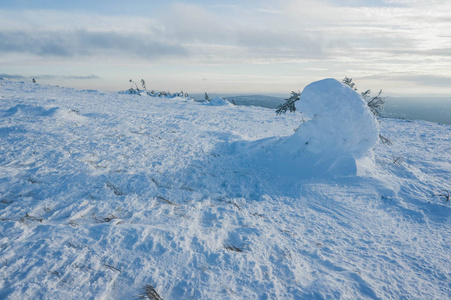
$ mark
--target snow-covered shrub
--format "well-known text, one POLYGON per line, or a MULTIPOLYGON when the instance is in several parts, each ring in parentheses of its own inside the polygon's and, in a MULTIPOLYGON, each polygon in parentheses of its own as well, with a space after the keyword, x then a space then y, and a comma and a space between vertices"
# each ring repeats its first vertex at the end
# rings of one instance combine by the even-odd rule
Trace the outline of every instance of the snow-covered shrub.
POLYGON ((141 79, 141 84, 144 90, 147 91, 146 86, 144 79, 141 79))
POLYGON ((361 96, 352 89, 334 79, 325 79, 310 84, 303 91, 300 96, 300 101, 296 102, 296 109, 300 111, 311 119, 307 122, 303 123, 291 138, 302 144, 306 145, 305 149, 312 153, 341 152, 350 154, 355 158, 360 158, 366 154, 376 143, 378 138, 378 126, 376 121, 361 96))
POLYGON ((136 83, 137 82, 135 82, 131 79, 130 78, 129 82, 134 84, 135 85, 135 89, 133 86, 128 90, 130 94, 140 94, 140 92, 141 92, 136 83))
MULTIPOLYGON (((376 117, 380 117, 384 108, 385 101, 386 97, 381 97, 382 91, 381 89, 375 96, 371 96, 371 90, 368 89, 360 94, 370 109, 370 110, 376 117)), ((301 93, 292 91, 291 96, 287 99, 285 99, 286 102, 280 105, 276 109, 276 114, 278 115, 286 113, 287 111, 294 112, 296 111, 296 103, 300 98, 301 93)), ((353 90, 357 92, 358 90, 355 84, 350 77, 345 77, 342 81, 342 83, 348 86, 353 90)), ((379 139, 383 144, 390 145, 393 143, 390 140, 383 136, 379 134, 379 139)))
MULTIPOLYGON (((366 101, 366 102, 372 113, 376 116, 380 117, 384 107, 386 97, 381 97, 382 91, 381 89, 375 96, 371 96, 371 90, 369 89, 359 95, 366 101)), ((279 115, 285 113, 289 110, 291 112, 297 111, 296 110, 295 102, 300 100, 300 92, 296 92, 292 91, 290 96, 286 101, 286 102, 280 105, 276 109, 276 114, 279 115)), ((348 86, 355 91, 358 90, 354 82, 352 82, 352 78, 346 77, 341 82, 348 86)))
POLYGON ((300 98, 300 92, 295 92, 293 91, 292 90, 291 95, 288 99, 284 99, 287 101, 276 108, 276 114, 279 115, 284 113, 288 110, 291 112, 295 112, 296 110, 295 102, 299 100, 300 98))
POLYGON ((147 96, 165 98, 180 98, 185 99, 192 100, 188 93, 184 93, 183 91, 176 93, 172 93, 169 91, 154 91, 156 90, 147 91, 146 84, 144 80, 145 79, 141 79, 141 83, 143 90, 140 90, 137 84, 131 79, 128 81, 133 84, 128 90, 124 91, 119 91, 119 94, 127 94, 143 96, 147 96))
MULTIPOLYGON (((371 111, 375 116, 380 117, 382 116, 382 112, 384 108, 385 102, 386 97, 381 96, 382 92, 381 88, 376 96, 371 96, 371 90, 369 89, 359 95, 366 101, 366 102, 371 111)), ((358 90, 354 82, 352 82, 352 78, 346 77, 341 82, 347 85, 355 91, 359 91, 358 90)), ((392 145, 392 142, 387 138, 379 134, 379 140, 384 144, 388 145, 392 145)))
POLYGON ((280 174, 300 178, 358 175, 370 170, 374 164, 372 148, 377 144, 379 132, 378 123, 363 99, 358 93, 348 86, 334 79, 325 79, 310 84, 299 94, 293 93, 291 103, 286 107, 292 111, 301 111, 308 120, 300 125, 298 129, 291 136, 280 138, 270 138, 250 143, 238 145, 242 153, 259 164, 280 174))
MULTIPOLYGON (((381 97, 382 91, 383 90, 379 90, 379 91, 375 96, 371 96, 371 90, 369 89, 361 93, 361 97, 365 100, 372 113, 376 116, 380 117, 382 112, 384 108, 385 102, 386 97, 381 97)), ((345 75, 345 78, 341 82, 347 85, 355 91, 359 91, 358 90, 354 82, 352 82, 352 78, 346 77, 345 75)))

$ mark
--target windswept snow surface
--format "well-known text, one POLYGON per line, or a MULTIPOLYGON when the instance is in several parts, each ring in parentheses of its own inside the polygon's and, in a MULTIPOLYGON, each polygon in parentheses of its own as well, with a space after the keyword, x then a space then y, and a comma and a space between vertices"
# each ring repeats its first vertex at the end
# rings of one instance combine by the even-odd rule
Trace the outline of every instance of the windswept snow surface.
POLYGON ((132 299, 143 295, 144 288, 152 286, 163 299, 447 299, 451 296, 450 204, 443 196, 432 196, 451 192, 451 126, 418 121, 381 119, 380 132, 394 143, 391 147, 380 143, 374 150, 376 165, 373 173, 360 176, 304 179, 273 172, 273 168, 257 165, 235 149, 239 143, 292 135, 304 116, 298 113, 276 116, 273 110, 255 107, 209 106, 179 98, 165 99, 84 91, 2 80, 0 84, 0 263, 0 299, 132 299))

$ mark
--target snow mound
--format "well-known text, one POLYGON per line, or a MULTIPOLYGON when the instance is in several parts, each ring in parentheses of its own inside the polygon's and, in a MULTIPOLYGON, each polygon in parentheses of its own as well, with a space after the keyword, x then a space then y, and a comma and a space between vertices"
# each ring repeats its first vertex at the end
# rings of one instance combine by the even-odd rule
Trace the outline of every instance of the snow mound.
POLYGON ((359 94, 346 85, 334 79, 326 79, 309 84, 302 92, 300 99, 296 104, 296 109, 307 115, 311 120, 303 124, 292 137, 303 144, 308 143, 307 151, 314 153, 334 152, 335 153, 347 153, 357 159, 367 155, 377 142, 379 133, 378 123, 365 102, 359 94))
POLYGON ((220 98, 222 97, 217 96, 215 97, 207 103, 207 105, 214 106, 221 106, 230 105, 230 104, 227 100, 220 98))
POLYGON ((296 106, 297 110, 305 114, 310 119, 301 124, 292 136, 281 138, 271 138, 237 146, 253 159, 258 159, 260 165, 287 176, 310 178, 317 177, 351 176, 360 175, 370 171, 374 166, 374 162, 372 149, 378 141, 379 130, 377 121, 360 95, 347 86, 334 79, 325 79, 310 84, 304 89, 296 106))

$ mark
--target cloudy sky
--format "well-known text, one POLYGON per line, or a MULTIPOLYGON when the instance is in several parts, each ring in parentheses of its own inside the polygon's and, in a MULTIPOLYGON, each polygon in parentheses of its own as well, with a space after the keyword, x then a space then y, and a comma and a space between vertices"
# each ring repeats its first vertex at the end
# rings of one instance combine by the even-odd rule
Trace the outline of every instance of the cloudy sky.
POLYGON ((361 89, 383 89, 386 95, 436 94, 451 95, 451 0, 209 0, 179 1, 143 0, 127 1, 105 0, 0 0, 0 76, 27 80, 33 77, 39 82, 57 85, 115 91, 129 88, 129 79, 145 79, 149 88, 161 90, 183 90, 192 93, 204 92, 233 93, 284 93, 301 89, 310 82, 327 77, 341 79, 345 76, 352 77, 361 89))

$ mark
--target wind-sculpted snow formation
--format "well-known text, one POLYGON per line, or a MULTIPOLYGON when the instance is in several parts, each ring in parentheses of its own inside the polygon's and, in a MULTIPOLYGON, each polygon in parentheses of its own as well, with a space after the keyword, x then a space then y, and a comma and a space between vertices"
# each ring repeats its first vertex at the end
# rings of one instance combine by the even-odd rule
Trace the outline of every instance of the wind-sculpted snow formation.
POLYGON ((258 160, 263 168, 272 169, 281 176, 289 176, 301 178, 344 176, 363 174, 371 172, 374 167, 374 160, 372 148, 377 144, 379 132, 377 121, 360 95, 350 88, 334 79, 325 79, 309 84, 302 92, 300 98, 296 103, 296 109, 302 113, 306 119, 302 120, 299 126, 291 136, 280 138, 272 138, 251 142, 242 142, 238 144, 238 152, 250 159, 258 160))
POLYGON ((337 153, 337 155, 348 155, 355 159, 372 155, 372 149, 377 143, 379 131, 377 121, 364 101, 359 94, 344 84, 334 79, 326 79, 312 83, 305 88, 301 94, 300 100, 296 102, 296 109, 306 115, 310 120, 302 124, 292 137, 298 143, 305 145, 305 151, 312 153, 337 153))
POLYGON ((314 174, 329 149, 335 163, 340 155, 347 155, 342 165, 347 166, 371 154, 376 132, 356 98, 348 99, 334 92, 327 100, 319 93, 342 87, 328 81, 320 82, 305 89, 299 113, 277 116, 272 109, 238 106, 211 106, 181 98, 146 97, 53 87, 29 83, 0 80, 0 300, 22 299, 159 299, 173 300, 186 299, 451 299, 451 263, 451 203, 445 200, 451 189, 451 126, 426 122, 389 119, 380 119, 381 134, 393 141, 393 146, 375 144, 373 170, 361 176, 336 176, 340 168, 331 168, 330 160, 314 174), (308 113, 311 119, 293 133, 308 113), (322 115, 334 108, 338 104, 332 116, 322 115))
POLYGON ((215 106, 223 106, 230 105, 230 103, 226 100, 218 96, 216 96, 208 102, 206 102, 206 105, 215 106))

